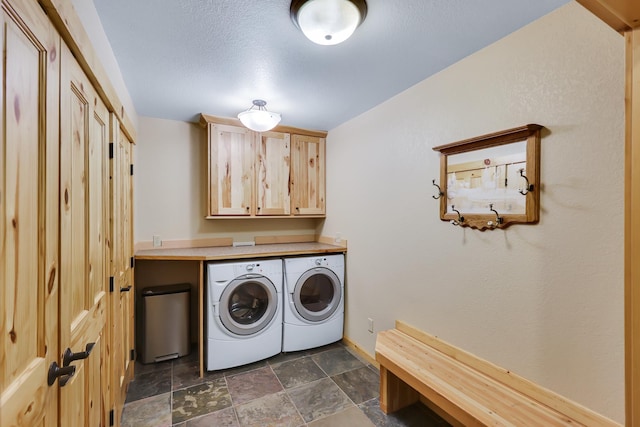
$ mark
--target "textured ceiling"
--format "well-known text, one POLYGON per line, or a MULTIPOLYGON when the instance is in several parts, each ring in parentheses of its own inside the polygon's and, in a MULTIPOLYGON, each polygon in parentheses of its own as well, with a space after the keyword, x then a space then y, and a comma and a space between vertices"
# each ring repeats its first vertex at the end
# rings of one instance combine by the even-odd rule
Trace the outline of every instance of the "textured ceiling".
POLYGON ((139 115, 196 122, 200 113, 231 117, 250 106, 252 99, 266 99, 268 109, 282 114, 282 124, 304 128, 329 130, 354 117, 562 5, 569 0, 367 0, 369 8, 366 20, 345 43, 334 46, 314 45, 290 21, 288 0, 93 0, 139 115))

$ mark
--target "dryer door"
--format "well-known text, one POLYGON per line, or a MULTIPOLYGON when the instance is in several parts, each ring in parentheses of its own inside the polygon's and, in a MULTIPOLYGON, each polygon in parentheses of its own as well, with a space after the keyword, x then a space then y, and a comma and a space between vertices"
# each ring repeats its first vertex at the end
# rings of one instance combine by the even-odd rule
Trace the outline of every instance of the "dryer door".
POLYGON ((259 332, 269 325, 276 313, 279 302, 276 289, 272 282, 266 277, 258 275, 245 275, 232 280, 222 293, 219 306, 220 320, 224 327, 234 334, 245 336, 255 334, 259 332))
POLYGON ((330 317, 339 307, 342 296, 342 287, 339 279, 335 273, 331 270, 326 268, 314 268, 305 272, 298 280, 294 289, 293 296, 294 305, 298 313, 305 319, 312 322, 320 322, 330 317))

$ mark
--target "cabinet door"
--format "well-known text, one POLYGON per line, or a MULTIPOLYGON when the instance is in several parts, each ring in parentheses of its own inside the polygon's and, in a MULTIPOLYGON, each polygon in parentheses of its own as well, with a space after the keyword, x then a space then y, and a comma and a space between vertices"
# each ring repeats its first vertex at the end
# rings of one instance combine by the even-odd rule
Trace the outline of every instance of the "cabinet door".
POLYGON ((61 352, 68 348, 75 353, 86 351, 93 344, 89 357, 70 363, 75 367, 75 373, 60 391, 60 425, 71 426, 93 426, 105 425, 107 416, 105 402, 108 398, 108 379, 106 369, 101 369, 101 364, 105 363, 105 330, 108 280, 105 262, 106 217, 104 209, 107 192, 104 180, 108 148, 108 119, 107 110, 69 50, 63 45, 61 54, 60 135, 60 318, 59 323, 61 352))
POLYGON ((258 171, 257 180, 257 206, 256 215, 290 215, 290 209, 289 177, 290 171, 290 137, 289 133, 273 132, 265 132, 260 134, 260 138, 257 157, 257 167, 258 171))
POLYGON ((111 133, 114 144, 113 158, 110 163, 111 229, 110 233, 111 249, 111 274, 115 286, 110 294, 111 352, 112 397, 115 427, 119 425, 126 394, 127 386, 133 375, 133 362, 131 352, 134 348, 134 295, 132 267, 132 180, 131 170, 132 158, 132 144, 122 130, 116 116, 112 114, 111 133))
POLYGON ((291 179, 292 207, 294 215, 325 215, 325 138, 302 135, 292 135, 291 160, 291 179))
POLYGON ((59 363, 58 340, 58 303, 59 281, 58 236, 58 133, 59 65, 60 39, 36 2, 19 1, 12 7, 3 1, 0 13, 3 60, 0 64, 0 111, 1 115, 0 150, 0 426, 58 426, 58 381, 48 386, 47 375, 51 362, 59 363))
POLYGON ((255 137, 254 133, 245 128, 227 125, 209 124, 208 134, 209 138, 209 172, 208 176, 209 190, 209 216, 224 215, 251 215, 255 211, 252 205, 254 190, 254 161, 255 137))

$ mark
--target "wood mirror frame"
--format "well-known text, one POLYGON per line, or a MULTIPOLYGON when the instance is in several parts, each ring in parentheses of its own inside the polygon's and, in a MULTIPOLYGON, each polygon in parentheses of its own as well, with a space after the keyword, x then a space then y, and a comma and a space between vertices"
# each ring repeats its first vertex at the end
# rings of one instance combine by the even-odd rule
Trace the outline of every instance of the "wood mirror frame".
POLYGON ((440 199, 440 218, 444 221, 453 221, 455 225, 466 226, 480 230, 500 228, 504 228, 515 223, 537 223, 539 219, 540 177, 540 143, 542 126, 535 124, 530 124, 523 126, 468 139, 432 148, 441 153, 440 172, 440 197, 433 196, 440 199), (529 185, 528 191, 521 196, 526 198, 524 213, 509 214, 500 212, 496 213, 492 212, 487 207, 487 213, 466 213, 460 208, 460 214, 453 212, 448 212, 447 184, 448 180, 447 161, 450 155, 466 153, 507 144, 526 141, 526 175, 529 185), (459 221, 459 215, 464 219, 459 221))

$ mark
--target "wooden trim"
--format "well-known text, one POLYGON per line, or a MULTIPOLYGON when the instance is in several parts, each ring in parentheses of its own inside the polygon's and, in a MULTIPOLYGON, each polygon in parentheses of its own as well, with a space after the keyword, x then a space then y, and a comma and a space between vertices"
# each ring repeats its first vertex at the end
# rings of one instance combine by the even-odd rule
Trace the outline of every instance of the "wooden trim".
POLYGON ((626 91, 625 102, 626 114, 625 159, 625 314, 625 394, 626 410, 625 417, 627 426, 635 426, 640 425, 640 262, 640 194, 640 28, 626 33, 625 37, 626 45, 626 91))
POLYGON ((619 424, 577 403, 563 397, 510 371, 500 367, 452 345, 445 342, 402 321, 398 320, 396 324, 396 329, 430 346, 452 358, 533 399, 571 418, 586 426, 611 427, 619 427, 619 424))
POLYGON ((640 25, 640 3, 635 0, 577 0, 577 2, 618 32, 624 32, 636 28, 640 25))
POLYGON ((269 244, 297 243, 316 242, 316 234, 306 234, 304 235, 291 235, 269 236, 255 236, 254 239, 256 245, 269 244))
POLYGON ((380 365, 378 361, 370 354, 359 345, 346 336, 344 336, 342 340, 345 345, 356 353, 362 358, 364 359, 370 364, 374 366, 378 369, 380 369, 380 365))
POLYGON ((233 246, 233 238, 229 237, 218 237, 216 238, 193 239, 183 240, 163 240, 161 247, 153 247, 153 241, 148 241, 136 242, 134 248, 135 251, 143 250, 164 249, 194 248, 205 247, 216 247, 233 246))
POLYGON ((445 155, 449 155, 502 145, 514 142, 525 140, 535 133, 541 130, 543 126, 535 124, 527 124, 527 125, 483 135, 451 143, 434 147, 433 150, 445 155))
POLYGON ((198 311, 199 315, 198 332, 198 347, 199 369, 200 378, 204 377, 205 372, 204 357, 204 262, 200 260, 199 265, 199 271, 198 294, 198 311))
MULTIPOLYGON (((134 246, 134 251, 165 249, 178 249, 233 246, 233 237, 217 237, 215 238, 192 239, 178 240, 162 240, 162 247, 154 247, 152 241, 144 241, 136 242, 134 246)), ((255 245, 274 244, 299 243, 317 242, 331 245, 347 249, 347 240, 341 239, 341 243, 336 243, 334 237, 308 234, 304 235, 261 236, 254 236, 255 245)))
POLYGON ((130 116, 120 99, 118 94, 100 60, 80 20, 75 11, 71 0, 39 0, 40 5, 44 8, 48 16, 76 59, 109 110, 115 113, 121 123, 122 130, 132 142, 136 142, 136 131, 130 116))
MULTIPOLYGON (((328 132, 321 130, 314 130, 304 129, 288 126, 279 125, 270 131, 275 132, 280 132, 285 133, 306 135, 315 137, 326 138, 328 132)), ((199 122, 201 126, 206 128, 209 123, 223 124, 244 127, 240 120, 233 118, 220 117, 202 113, 199 122)))
POLYGON ((206 216, 205 219, 210 220, 236 220, 259 219, 263 220, 268 219, 292 219, 296 218, 301 219, 307 219, 326 218, 326 214, 316 215, 253 215, 226 215, 206 216))

